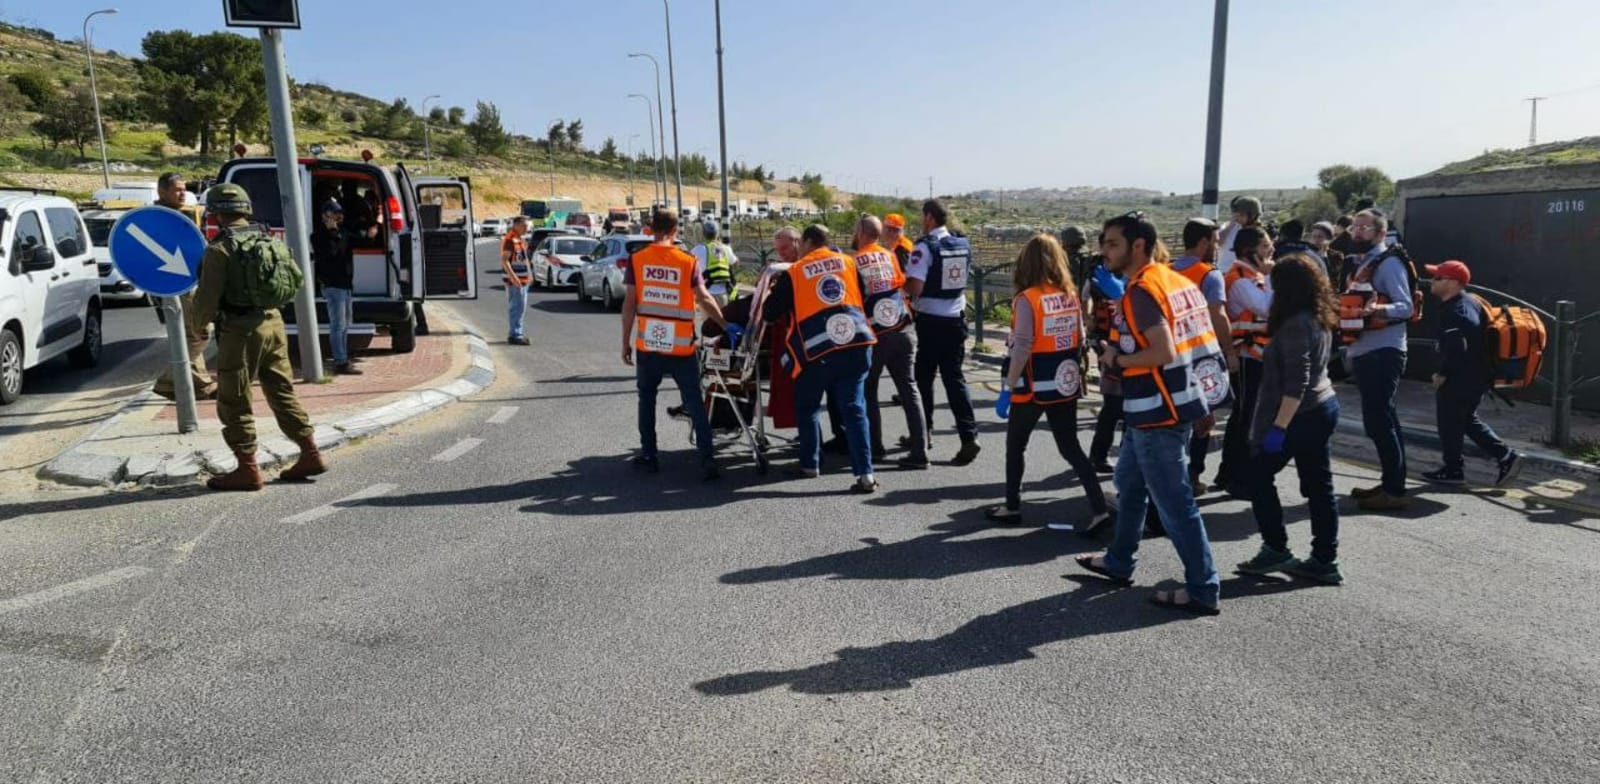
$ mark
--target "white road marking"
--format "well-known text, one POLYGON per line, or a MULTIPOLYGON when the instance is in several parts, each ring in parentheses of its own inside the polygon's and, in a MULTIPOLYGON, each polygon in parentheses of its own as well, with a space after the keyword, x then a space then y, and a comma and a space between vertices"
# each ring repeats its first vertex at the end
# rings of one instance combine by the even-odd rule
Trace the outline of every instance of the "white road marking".
POLYGON ((432 458, 432 462, 451 462, 464 455, 483 443, 483 439, 477 438, 465 438, 432 458))
POLYGON ((381 496, 398 489, 396 484, 376 484, 330 503, 281 519, 285 523, 300 525, 333 515, 343 507, 365 500, 381 496))
POLYGON ((130 566, 95 575, 26 595, 0 601, 0 615, 31 608, 60 599, 106 587, 151 573, 152 569, 136 566, 130 566))
POLYGON ((519 409, 514 406, 505 406, 500 408, 486 420, 488 424, 503 424, 511 420, 515 415, 519 409))

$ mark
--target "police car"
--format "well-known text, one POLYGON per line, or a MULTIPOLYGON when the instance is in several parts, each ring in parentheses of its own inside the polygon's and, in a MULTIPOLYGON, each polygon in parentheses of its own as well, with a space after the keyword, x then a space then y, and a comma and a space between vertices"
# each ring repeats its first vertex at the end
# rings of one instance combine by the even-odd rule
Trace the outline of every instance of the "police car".
POLYGON ((103 340, 98 270, 86 227, 73 203, 48 191, 0 189, 0 256, 6 268, 0 275, 0 405, 14 402, 22 391, 24 371, 65 354, 74 367, 86 368, 99 364, 103 340))
MULTIPOLYGON (((426 300, 476 299, 477 291, 470 184, 466 178, 413 177, 403 165, 387 166, 374 162, 366 151, 360 161, 300 158, 296 168, 306 200, 306 227, 315 231, 319 207, 332 199, 342 203, 346 228, 362 234, 375 227, 375 236, 354 243, 353 329, 355 335, 379 325, 391 333, 393 350, 404 354, 414 350, 420 304, 426 300)), ((255 222, 264 223, 281 236, 284 228, 276 161, 270 158, 240 158, 224 163, 216 182, 240 184, 251 196, 255 222)), ((327 324, 324 301, 317 299, 318 318, 324 332, 327 324)), ((293 306, 283 308, 285 323, 294 324, 293 306)), ((207 235, 215 234, 215 216, 207 214, 207 235)))

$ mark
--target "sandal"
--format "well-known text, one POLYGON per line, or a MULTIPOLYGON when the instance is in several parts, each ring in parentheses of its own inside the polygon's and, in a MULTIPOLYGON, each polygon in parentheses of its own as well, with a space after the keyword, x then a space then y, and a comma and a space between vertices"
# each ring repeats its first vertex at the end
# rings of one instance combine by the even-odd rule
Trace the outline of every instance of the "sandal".
POLYGON ((1179 589, 1172 591, 1156 591, 1151 597, 1151 602, 1156 605, 1201 616, 1216 616, 1220 614, 1220 608, 1215 605, 1207 605, 1190 599, 1185 589, 1179 589), (1181 591, 1185 600, 1180 602, 1176 599, 1181 591))
POLYGON ((1133 580, 1128 577, 1121 577, 1111 572, 1102 565, 1095 565, 1094 559, 1102 556, 1088 555, 1080 555, 1075 558, 1076 563, 1084 569, 1099 576, 1120 587, 1129 587, 1133 585, 1133 580))
POLYGON ((1019 510, 1015 510, 1003 505, 992 507, 986 512, 986 519, 1005 525, 1016 525, 1021 523, 1023 518, 1022 514, 1019 510))

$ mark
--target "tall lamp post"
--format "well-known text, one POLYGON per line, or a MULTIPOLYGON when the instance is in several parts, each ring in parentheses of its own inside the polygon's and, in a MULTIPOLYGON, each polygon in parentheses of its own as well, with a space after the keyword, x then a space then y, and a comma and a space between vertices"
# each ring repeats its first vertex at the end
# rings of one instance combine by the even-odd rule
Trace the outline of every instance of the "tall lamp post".
POLYGON ((115 7, 93 11, 85 17, 83 24, 83 37, 91 83, 91 91, 95 113, 96 127, 98 134, 103 167, 103 175, 104 187, 110 188, 108 154, 98 94, 89 28, 91 19, 98 15, 114 15, 119 12, 115 7))
POLYGON ((421 106, 425 135, 425 151, 426 169, 431 175, 431 128, 427 111, 427 105, 429 101, 441 98, 436 94, 427 96, 423 100, 421 106))
POLYGON ((723 54, 720 7, 720 0, 714 0, 715 18, 718 100, 720 159, 720 179, 722 242, 731 244, 731 233, 728 215, 730 196, 727 151, 727 136, 724 93, 723 54))
POLYGON ((657 139, 655 122, 657 113, 652 110, 650 99, 646 95, 634 93, 629 95, 630 98, 637 98, 646 102, 647 116, 651 130, 650 136, 652 156, 655 160, 656 168, 653 178, 653 186, 659 186, 654 192, 652 206, 664 197, 665 188, 664 163, 661 155, 657 150, 656 143, 657 139))
POLYGON ((1215 0, 1209 93, 1202 195, 1202 216, 1215 220, 1219 217, 1220 209, 1219 177, 1226 53, 1229 0, 1215 0))
POLYGON ((629 164, 628 165, 629 206, 634 206, 636 203, 636 198, 634 190, 634 177, 635 163, 633 155, 633 141, 637 138, 639 134, 630 134, 627 139, 629 164))
POLYGON ((676 193, 679 211, 683 209, 683 194, 682 173, 677 116, 678 116, 675 93, 675 74, 670 20, 670 5, 668 0, 663 0, 667 49, 669 64, 668 72, 672 119, 673 137, 673 147, 676 171, 676 193))
MULTIPOLYGON (((656 115, 656 126, 659 137, 660 156, 664 158, 666 150, 665 130, 666 126, 663 111, 664 102, 662 97, 659 62, 654 56, 646 53, 629 53, 628 58, 646 58, 650 60, 655 69, 656 85, 655 109, 656 115)), ((664 201, 667 192, 664 160, 662 166, 662 198, 664 201)))

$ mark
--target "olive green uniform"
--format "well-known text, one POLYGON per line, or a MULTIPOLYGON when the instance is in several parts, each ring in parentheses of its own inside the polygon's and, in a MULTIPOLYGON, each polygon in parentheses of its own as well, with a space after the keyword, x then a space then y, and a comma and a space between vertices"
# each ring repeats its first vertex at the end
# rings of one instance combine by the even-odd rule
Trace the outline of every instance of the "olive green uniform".
MULTIPOLYGON (((277 309, 242 308, 230 303, 227 288, 227 266, 232 263, 230 245, 224 232, 208 247, 202 260, 198 287, 194 297, 195 317, 203 324, 215 321, 218 325, 217 407, 225 442, 238 453, 255 454, 257 437, 252 407, 251 383, 257 380, 283 434, 292 440, 308 439, 315 430, 294 392, 287 339, 281 314, 277 309)), ((249 221, 237 219, 224 224, 223 229, 249 229, 249 221)))
MULTIPOLYGON (((211 329, 209 323, 198 320, 194 293, 179 296, 184 318, 184 330, 188 346, 190 370, 194 390, 198 398, 208 398, 216 392, 216 385, 206 367, 204 353, 211 339, 211 329)), ((160 374, 154 384, 154 390, 157 394, 170 399, 175 396, 175 387, 170 366, 160 374)))

